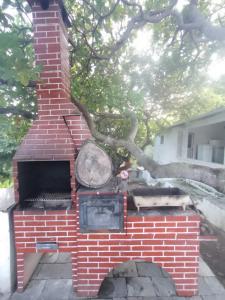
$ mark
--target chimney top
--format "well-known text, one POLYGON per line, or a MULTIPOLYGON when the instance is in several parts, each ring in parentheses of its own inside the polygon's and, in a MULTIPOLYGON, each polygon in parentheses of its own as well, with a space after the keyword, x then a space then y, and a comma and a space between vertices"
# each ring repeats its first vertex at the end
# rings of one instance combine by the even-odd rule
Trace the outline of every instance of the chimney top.
MULTIPOLYGON (((64 23, 66 27, 71 27, 71 23, 69 15, 65 7, 63 0, 56 0, 59 4, 61 12, 61 15, 64 23)), ((51 1, 52 0, 28 0, 28 4, 29 3, 31 7, 33 3, 36 2, 40 2, 40 4, 43 10, 47 10, 49 9, 49 5, 51 1)))

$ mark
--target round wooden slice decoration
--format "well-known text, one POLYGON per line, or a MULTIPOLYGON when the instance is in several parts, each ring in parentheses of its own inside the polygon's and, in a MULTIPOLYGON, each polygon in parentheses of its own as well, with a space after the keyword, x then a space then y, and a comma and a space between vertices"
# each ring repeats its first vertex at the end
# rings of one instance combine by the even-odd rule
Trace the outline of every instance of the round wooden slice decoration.
POLYGON ((81 148, 77 157, 75 164, 75 174, 76 178, 80 184, 86 187, 93 188, 98 188, 102 187, 108 183, 112 176, 112 164, 111 160, 104 150, 94 143, 88 140, 81 148))

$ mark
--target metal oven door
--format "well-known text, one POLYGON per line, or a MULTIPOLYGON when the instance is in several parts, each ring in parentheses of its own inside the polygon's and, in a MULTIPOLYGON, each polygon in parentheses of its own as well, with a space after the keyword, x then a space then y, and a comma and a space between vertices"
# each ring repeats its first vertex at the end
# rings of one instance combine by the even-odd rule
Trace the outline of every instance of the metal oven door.
POLYGON ((94 194, 90 195, 85 195, 79 194, 80 219, 80 228, 81 232, 106 231, 106 230, 111 231, 123 231, 123 218, 124 214, 123 203, 123 194, 102 194, 98 195, 94 194))

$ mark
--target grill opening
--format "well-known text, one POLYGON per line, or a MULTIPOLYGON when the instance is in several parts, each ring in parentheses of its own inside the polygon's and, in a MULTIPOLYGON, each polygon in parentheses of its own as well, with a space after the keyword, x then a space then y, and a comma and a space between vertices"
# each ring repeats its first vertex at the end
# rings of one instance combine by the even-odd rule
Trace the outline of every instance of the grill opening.
POLYGON ((48 209, 58 209, 69 208, 71 205, 71 198, 70 191, 71 193, 70 176, 70 161, 33 161, 31 162, 18 162, 18 172, 19 192, 19 196, 20 206, 23 208, 48 209))

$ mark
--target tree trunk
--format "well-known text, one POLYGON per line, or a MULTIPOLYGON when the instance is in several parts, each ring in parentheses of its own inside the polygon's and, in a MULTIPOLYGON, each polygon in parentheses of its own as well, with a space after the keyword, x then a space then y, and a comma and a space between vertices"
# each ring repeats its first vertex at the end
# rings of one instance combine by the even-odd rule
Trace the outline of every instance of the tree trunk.
MULTIPOLYGON (((140 147, 135 144, 134 140, 135 136, 133 133, 137 131, 137 121, 134 120, 134 114, 132 113, 130 117, 132 122, 133 130, 131 128, 128 135, 125 139, 118 139, 108 136, 106 136, 98 132, 92 119, 90 115, 84 106, 78 101, 72 97, 73 101, 78 108, 83 114, 87 122, 89 128, 94 138, 98 141, 106 144, 112 147, 112 148, 123 147, 129 151, 136 159, 139 165, 142 166, 151 173, 151 175, 157 178, 183 178, 195 180, 204 183, 213 187, 217 189, 221 192, 225 192, 225 170, 221 168, 222 169, 213 169, 208 167, 191 164, 183 163, 172 163, 164 165, 160 165, 149 157, 144 152, 140 147)), ((121 116, 122 119, 125 116, 121 116)), ((127 112, 127 116, 129 115, 127 112)))
POLYGON ((91 188, 98 188, 102 187, 109 182, 112 176, 112 163, 110 159, 103 149, 102 149, 94 143, 88 140, 81 148, 77 157, 75 165, 75 172, 78 182, 84 186, 91 188))

